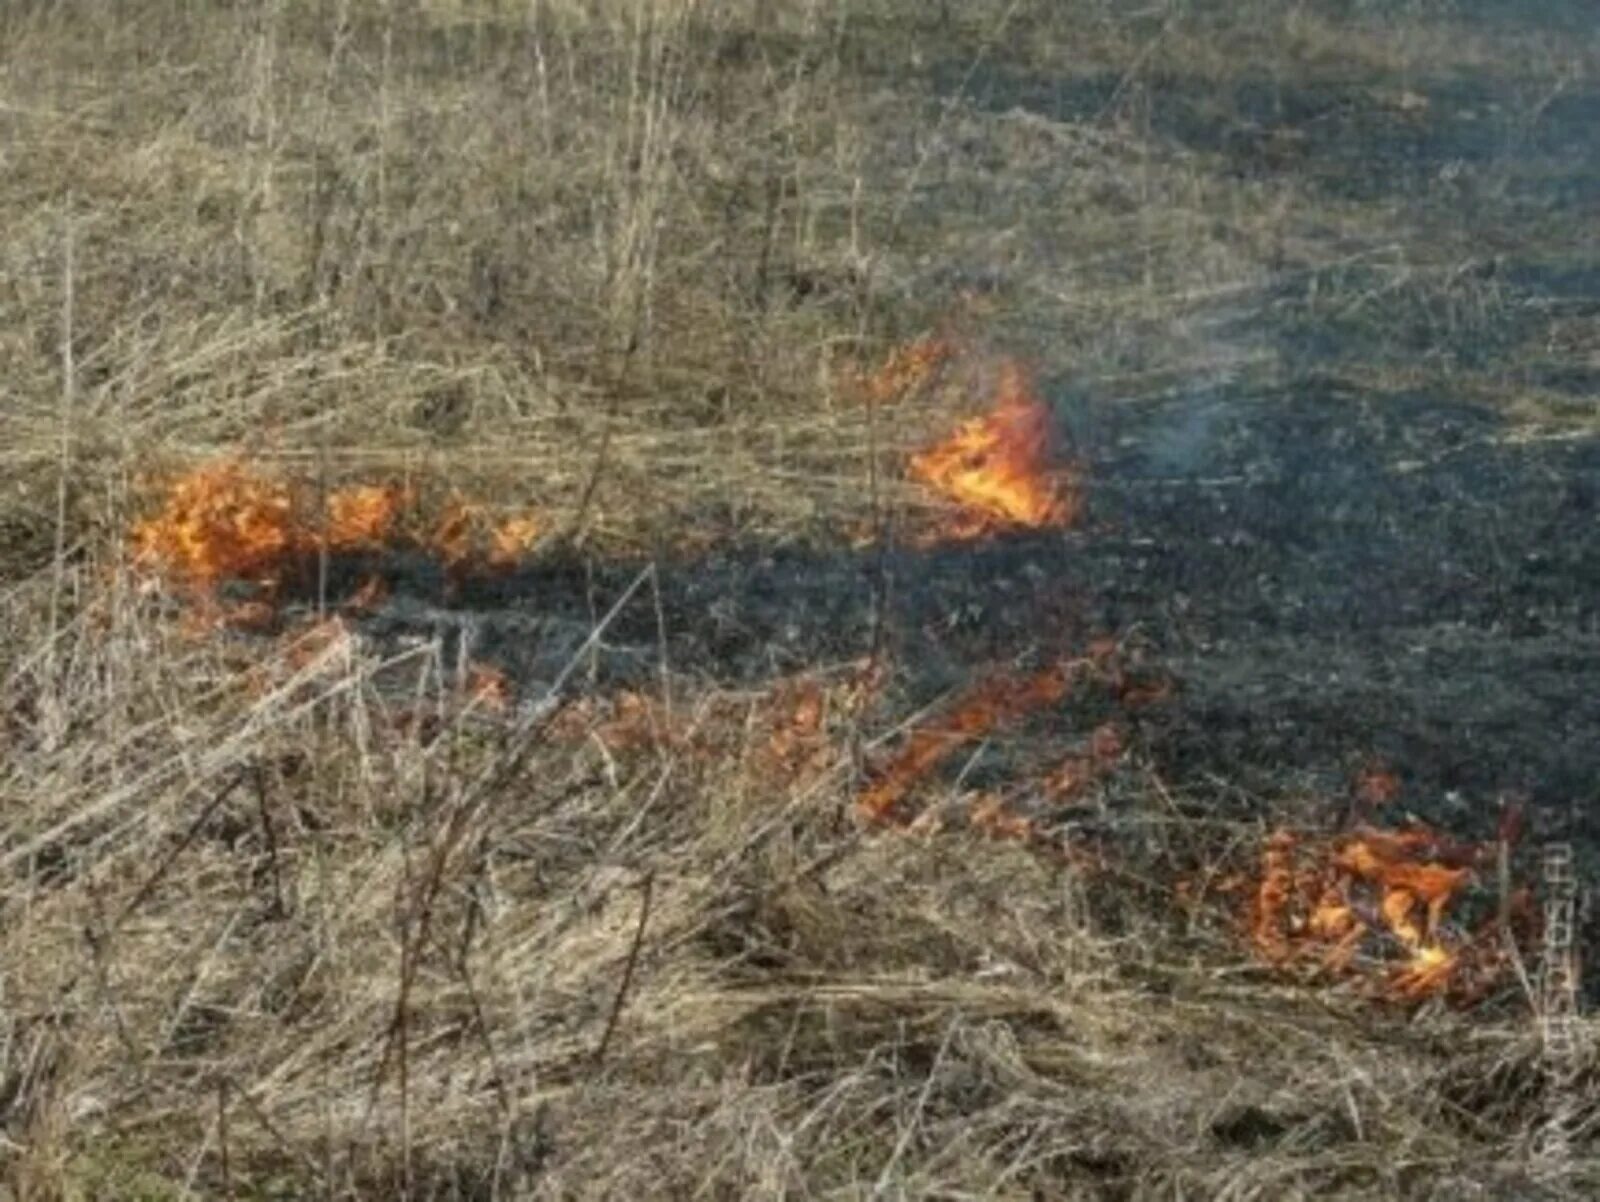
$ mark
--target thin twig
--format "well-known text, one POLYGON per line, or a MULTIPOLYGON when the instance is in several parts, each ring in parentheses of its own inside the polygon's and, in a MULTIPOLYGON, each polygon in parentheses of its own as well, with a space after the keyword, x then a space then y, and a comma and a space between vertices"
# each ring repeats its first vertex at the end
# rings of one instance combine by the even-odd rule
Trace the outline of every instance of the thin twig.
POLYGON ((270 872, 273 891, 273 918, 285 918, 288 912, 284 898, 278 855, 278 846, 274 827, 270 815, 264 766, 258 762, 253 773, 256 784, 260 818, 268 851, 270 872))
POLYGON ((232 1183, 230 1163, 227 1094, 228 1082, 226 1077, 217 1080, 217 1104, 220 1153, 220 1164, 223 1193, 226 1198, 232 1199, 234 1195, 232 1183))
POLYGON ((131 900, 126 903, 107 930, 107 937, 115 934, 124 921, 151 896, 179 856, 192 844, 211 817, 232 795, 249 773, 249 768, 240 767, 218 791, 191 824, 178 844, 172 848, 152 872, 131 900))
POLYGON ((62 386, 59 415, 59 440, 55 505, 55 526, 48 622, 49 636, 47 643, 47 687, 51 705, 51 716, 58 732, 65 730, 65 721, 59 709, 59 683, 56 667, 57 636, 60 626, 62 600, 65 586, 65 570, 69 471, 72 451, 71 433, 76 400, 76 367, 74 346, 75 270, 72 216, 73 198, 69 190, 66 199, 63 236, 63 280, 61 356, 62 386))
POLYGON ((654 884, 654 871, 646 872, 641 884, 641 899, 638 920, 623 972, 603 1033, 594 1051, 592 1059, 593 1066, 597 1068, 602 1064, 620 1019, 633 978, 650 916, 654 884))
POLYGON ((473 1019, 472 1028, 480 1043, 493 1073, 492 1084, 503 1119, 509 1124, 513 1120, 515 1112, 504 1065, 495 1046, 481 1000, 481 996, 471 972, 469 958, 470 948, 464 944, 456 963, 456 973, 466 991, 473 1019))

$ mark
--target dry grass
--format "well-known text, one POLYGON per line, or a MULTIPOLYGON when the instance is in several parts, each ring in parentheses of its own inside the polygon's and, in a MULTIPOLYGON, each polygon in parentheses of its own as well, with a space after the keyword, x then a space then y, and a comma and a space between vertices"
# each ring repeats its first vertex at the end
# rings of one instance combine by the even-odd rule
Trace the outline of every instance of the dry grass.
MULTIPOLYGON (((1305 363, 1266 329, 1340 328, 1355 350, 1326 368, 1387 388, 1441 378, 1538 426, 1593 423, 1593 404, 1539 380, 1540 365, 1593 366, 1600 335, 1592 309, 1532 303, 1480 264, 1493 256, 1546 267, 1573 242, 1570 214, 1520 211, 1491 251, 1446 195, 1339 195, 1292 166, 1300 147, 1261 142, 1262 172, 1162 126, 1163 88, 1227 88, 1235 72, 1366 87, 1395 122, 1424 121, 1403 98, 1467 71, 1501 73, 1527 110, 1597 87, 1600 47, 1591 32, 1476 23, 1431 4, 1360 20, 1327 5, 1174 6, 1134 14, 1116 3, 821 4, 820 0, 539 0, 526 4, 275 0, 253 5, 15 0, 0 15, 0 647, 0 1197, 41 1198, 1012 1197, 1593 1196, 1593 1132, 1539 1183, 1529 1149, 1549 1107, 1527 1010, 1401 1017, 1280 984, 1248 965, 1222 915, 1193 922, 1171 904, 1164 846, 1127 876, 1089 876, 1003 843, 862 835, 845 820, 862 749, 888 727, 845 703, 846 672, 821 664, 829 737, 799 770, 765 757, 781 688, 732 695, 677 681, 676 719, 704 737, 620 737, 603 700, 561 725, 537 707, 497 717, 458 693, 424 646, 417 705, 398 715, 380 649, 346 636, 300 648, 194 639, 125 573, 119 547, 147 472, 235 448, 313 476, 392 473, 556 515, 563 532, 606 548, 673 538, 830 539, 868 519, 897 452, 948 414, 880 424, 842 381, 898 338, 942 324, 1032 355, 1077 391, 1129 401, 1211 381, 1285 380, 1305 363), (1076 109, 1005 88, 1031 71, 1110 87, 1076 109)), ((1153 785, 1123 815, 1130 832, 1171 817, 1153 785)), ((1531 171, 1509 165, 1476 196, 1491 208, 1531 171)), ((1219 100, 1222 126, 1251 125, 1219 100)))

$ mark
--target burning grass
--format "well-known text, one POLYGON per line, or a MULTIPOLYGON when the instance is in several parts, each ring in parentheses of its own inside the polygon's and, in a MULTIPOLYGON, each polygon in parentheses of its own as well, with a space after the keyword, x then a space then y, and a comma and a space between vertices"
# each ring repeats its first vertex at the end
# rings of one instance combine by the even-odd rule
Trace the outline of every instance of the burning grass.
MULTIPOLYGON (((861 517, 866 411, 821 404, 813 386, 851 313, 915 324, 949 278, 979 274, 1011 347, 1036 344, 1110 403, 1270 379, 1350 335, 1366 380, 1520 400, 1557 355, 1553 321, 1588 348, 1579 262, 1554 291, 1524 284, 1531 265, 1571 259, 1571 216, 1538 203, 1544 183, 1579 196, 1576 176, 1516 162, 1510 142, 1556 146, 1582 172, 1581 138, 1552 138, 1547 113, 1588 111, 1593 37, 1541 38, 1528 14, 1469 28, 1461 5, 1199 10, 1077 4, 914 6, 639 4, 615 21, 599 5, 205 5, 18 4, 0 13, 0 108, 19 151, 4 174, 5 469, 20 487, 0 517, 0 904, 0 1193, 19 1198, 1114 1197, 1596 1196, 1594 1055, 1578 1065, 1571 1162, 1553 1177, 1527 1136, 1557 1109, 1503 932, 1535 968, 1519 894, 1497 889, 1486 850, 1408 828, 1285 826, 1258 844, 1259 799, 1167 789, 1136 711, 1175 698, 1166 680, 1117 679, 1118 662, 989 675, 901 735, 883 665, 796 669, 739 691, 711 687, 681 661, 659 686, 605 693, 576 665, 557 699, 495 664, 367 638, 356 616, 386 604, 382 578, 358 579, 338 618, 283 630, 283 599, 328 556, 424 552, 448 575, 495 572, 537 553, 549 523, 481 500, 485 449, 555 494, 595 487, 594 528, 630 539, 636 514, 663 508, 662 541, 718 540, 704 497, 784 540, 861 517), (132 539, 148 591, 110 588, 123 566, 85 535, 124 523, 100 510, 151 447, 233 444, 268 425, 298 454, 434 455, 442 495, 376 479, 323 490, 238 461, 203 466, 156 501, 132 539), (1428 98, 1404 112, 1418 192, 1403 191, 1342 132, 1383 132, 1350 57, 1428 98), (180 637, 161 591, 263 628, 254 639, 180 637), (1173 905, 1214 853, 1222 905, 1173 905), (1532 365, 1470 344, 1511 328, 1544 358, 1532 365), (1074 705, 1101 688, 1117 701, 1079 719, 1074 705), (1468 158, 1433 136, 1454 121, 1468 158)), ((939 507, 915 538, 959 541, 1077 521, 1083 481, 1054 445, 1050 408, 1019 367, 986 384, 958 341, 933 337, 895 351, 860 391, 903 431, 952 430, 909 457, 910 486, 939 507)), ((1358 799, 1388 806, 1398 784, 1375 771, 1358 799)))
MULTIPOLYGON (((998 672, 969 689, 945 712, 915 724, 899 750, 877 771, 855 801, 856 818, 870 826, 917 827, 918 819, 907 809, 914 790, 942 763, 957 752, 997 730, 1064 702, 1077 687, 1092 680, 1104 685, 1116 704, 1128 713, 1166 694, 1162 691, 1128 687, 1129 677, 1115 639, 1094 640, 1085 654, 1030 673, 998 672)), ((1116 721, 1104 721, 1094 729, 1083 752, 1070 755, 1044 780, 1044 792, 1058 802, 1072 802, 1095 777, 1120 760, 1127 747, 1116 721)), ((998 812, 991 798, 985 810, 992 817, 998 812)))
MULTIPOLYGON (((154 511, 136 521, 129 537, 135 566, 212 604, 226 584, 250 585, 268 603, 288 583, 310 579, 325 556, 377 555, 399 549, 423 550, 455 580, 478 572, 508 572, 525 562, 549 531, 546 521, 534 514, 500 514, 454 490, 429 515, 413 489, 392 481, 350 483, 321 494, 309 484, 229 458, 196 466, 168 481, 154 511)), ((920 542, 981 540, 1011 529, 1064 528, 1076 523, 1082 507, 1079 469, 1054 463, 1051 415, 1022 366, 1008 359, 999 365, 993 412, 963 422, 950 438, 910 457, 908 476, 953 505, 951 515, 917 534, 920 542)), ((952 362, 958 352, 946 341, 923 340, 896 352, 867 383, 869 391, 903 398, 952 362)), ((378 583, 370 580, 350 602, 359 610, 377 603, 378 583)), ((241 620, 260 606, 234 607, 231 620, 241 620)))
POLYGON ((1244 894, 1245 925, 1256 953, 1271 966, 1304 981, 1354 982, 1367 996, 1409 1005, 1437 996, 1459 1006, 1472 1006, 1509 983, 1514 963, 1522 956, 1534 957, 1537 933, 1529 889, 1518 887, 1498 899, 1472 928, 1464 927, 1456 914, 1481 872, 1510 853, 1505 843, 1458 844, 1421 824, 1395 830, 1362 827, 1337 837, 1316 837, 1284 829, 1264 839, 1257 872, 1230 883, 1244 894))
MULTIPOLYGON (((194 467, 169 482, 155 512, 136 521, 129 536, 134 566, 184 591, 193 599, 214 603, 220 587, 231 582, 253 586, 269 600, 288 582, 309 579, 319 558, 326 555, 374 554, 406 547, 432 554, 452 573, 509 570, 529 553, 544 529, 542 521, 524 513, 495 519, 487 508, 452 493, 439 516, 429 523, 410 490, 396 483, 357 483, 330 491, 320 501, 310 486, 227 459, 194 467)), ((358 610, 377 604, 382 584, 369 579, 350 600, 358 610)))
MULTIPOLYGON (((1493 846, 1461 847, 1419 828, 1394 833, 1368 828, 1337 841, 1309 840, 1283 830, 1266 840, 1256 875, 1236 874, 1229 887, 1249 895, 1249 939, 1265 962, 1300 979, 1361 980, 1370 996, 1410 1004, 1438 995, 1462 1005, 1481 1000, 1501 984, 1516 945, 1502 913, 1499 926, 1463 934, 1446 920, 1493 846)), ((209 599, 227 579, 253 583, 271 595, 282 580, 317 554, 390 549, 417 523, 410 494, 396 485, 354 485, 329 494, 319 512, 284 482, 247 471, 232 461, 199 468, 174 482, 159 513, 138 523, 133 534, 136 562, 209 599)), ((914 814, 909 805, 918 786, 951 756, 1003 727, 1063 702, 1077 685, 1091 678, 1103 683, 1127 712, 1171 698, 1171 681, 1129 673, 1113 640, 1101 640, 1084 656, 1025 675, 999 674, 973 687, 943 714, 917 725, 854 799, 854 814, 866 826, 931 831, 944 825, 948 813, 936 807, 914 814)), ((719 754, 724 731, 738 725, 725 703, 687 715, 634 691, 607 701, 610 716, 596 725, 586 703, 562 717, 563 726, 577 721, 617 753, 648 744, 702 761, 719 754)), ((537 539, 542 525, 526 515, 508 518, 484 532, 482 509, 452 493, 439 517, 414 538, 452 572, 513 567, 537 539)), ((823 695, 814 681, 799 680, 778 695, 764 762, 791 780, 804 769, 837 761, 824 732, 823 695)), ((1107 721, 1038 782, 1038 796, 1069 806, 1124 759, 1128 740, 1119 722, 1107 721)), ((1065 517, 1065 500, 1040 501, 1047 478, 1021 468, 995 475, 996 462, 981 454, 951 479, 977 490, 961 496, 1036 501, 1046 508, 1005 511, 1042 518, 1065 517)), ((1016 809, 1000 794, 982 790, 966 803, 967 825, 990 836, 1063 851, 1033 816, 1016 809)), ((500 667, 476 662, 467 666, 462 688, 483 712, 507 714, 515 708, 515 685, 500 667)), ((1033 456, 1044 417, 1020 375, 1003 371, 1000 413, 1014 415, 1033 456)), ((913 471, 938 480, 938 467, 959 458, 965 445, 990 435, 1009 445, 988 419, 968 424, 950 444, 913 459, 913 471)), ((1357 801, 1368 807, 1391 803, 1397 795, 1398 779, 1382 765, 1369 765, 1357 778, 1357 801)), ((974 505, 958 527, 963 538, 994 531, 998 508, 974 505)), ((370 581, 351 602, 352 612, 382 602, 370 581)), ((877 689, 863 684, 853 692, 853 714, 870 703, 877 689)), ((231 610, 236 625, 259 604, 231 610)), ((1526 926, 1526 896, 1513 907, 1526 926)), ((910 357, 912 364, 937 361, 928 352, 910 357)))
MULTIPOLYGON (((1340 836, 1317 836, 1282 827, 1262 839, 1258 865, 1213 880, 1211 891, 1236 898, 1248 953, 1288 978, 1309 986, 1346 985, 1370 1000, 1410 1007, 1436 997, 1462 1009, 1476 1006, 1512 986, 1517 966, 1537 959, 1539 933, 1530 890, 1507 877, 1518 826, 1513 815, 1493 842, 1464 844, 1418 823, 1391 831, 1366 824, 1340 836), (1491 868, 1501 893, 1486 909, 1482 875, 1491 868), (1480 912, 1474 925, 1464 926, 1460 915, 1469 896, 1480 912)), ((1131 678, 1114 643, 1103 639, 1088 656, 1026 675, 999 674, 968 691, 945 712, 919 723, 855 800, 856 817, 867 826, 930 833, 949 826, 949 807, 910 808, 915 792, 942 762, 991 733, 1061 703, 1076 686, 1094 679, 1106 688, 1126 717, 1171 698, 1170 681, 1131 678)), ((1117 854, 1102 845, 1076 844, 1060 816, 1082 802, 1090 789, 1123 766, 1130 749, 1124 721, 1100 721, 1078 749, 1019 792, 1023 805, 990 788, 963 798, 964 825, 993 839, 1017 842, 1090 871, 1117 874, 1117 854)), ((1398 795, 1393 773, 1370 765, 1356 779, 1355 797, 1364 807, 1388 803, 1398 795)), ((1163 889, 1175 903, 1196 904, 1192 880, 1171 862, 1163 889)))
MULTIPOLYGON (((774 1008, 797 1030, 826 991, 751 991, 751 972, 796 973, 829 981, 831 1018, 903 989, 882 974, 925 966, 924 943, 955 993, 922 1019, 960 1023, 972 1006, 1054 1020, 1077 1003, 1057 995, 1060 971, 1104 1004, 1129 1007, 1154 1023, 1142 962, 1127 965, 1095 931, 1132 930, 1149 947, 1169 938, 1184 915, 1203 943, 1208 971, 1237 972, 1248 958, 1307 995, 1411 1011, 1436 998, 1458 1011, 1501 1012, 1516 995, 1518 968, 1539 956, 1531 893, 1511 889, 1486 910, 1482 876, 1506 862, 1513 840, 1464 846, 1424 828, 1364 826, 1335 837, 1282 829, 1266 837, 1253 864, 1210 867, 1202 890, 1195 861, 1208 844, 1157 847, 1149 837, 1152 799, 1165 797, 1148 779, 1141 718, 1178 698, 1175 682, 1109 639, 1034 671, 994 671, 911 727, 885 752, 861 753, 888 714, 888 665, 873 660, 799 673, 739 693, 670 678, 660 687, 521 697, 518 681, 496 663, 427 661, 427 652, 401 652, 366 641, 357 622, 332 618, 258 645, 270 666, 247 676, 248 715, 292 715, 306 743, 355 757, 308 767, 295 751, 271 761, 277 789, 304 789, 299 811, 257 799, 256 882, 269 881, 274 915, 294 913, 294 862, 341 820, 310 807, 330 797, 408 830, 405 854, 375 849, 344 883, 366 909, 368 929, 401 930, 402 964, 380 1004, 347 999, 360 1055, 335 1037, 283 1050, 274 1124, 310 1139, 331 1071, 346 1099, 445 1089, 451 1047, 506 1037, 536 1046, 531 1069, 569 1105, 587 1074, 678 1064, 686 1042, 716 1054, 756 1055, 774 1008), (963 916, 952 863, 1005 862, 1005 874, 1048 873, 1078 908, 1029 921, 1069 924, 1064 937, 1021 924, 1005 951, 963 916), (1040 750, 970 789, 933 779, 966 751, 1025 726, 1040 750), (646 867, 609 877, 557 851, 574 843, 615 849, 646 867), (999 971, 1010 982, 1042 959, 1049 985, 985 985, 978 974, 999 971), (420 655, 405 696, 379 684, 396 660, 420 655), (552 910, 511 920, 492 916, 522 890, 552 910), (524 1016, 520 982, 537 978, 544 1008, 524 1016), (440 926, 454 925, 458 949, 437 946, 440 926), (1073 707, 1094 694, 1094 716, 1079 723, 1073 707), (914 886, 919 902, 877 895, 914 886), (893 882, 866 862, 895 865, 893 882)), ((496 517, 458 492, 431 509, 399 483, 355 483, 326 494, 226 461, 181 476, 133 531, 134 560, 151 579, 213 605, 234 582, 258 589, 268 611, 286 586, 331 555, 424 550, 449 574, 498 571, 518 564, 544 535, 534 516, 496 517)), ((994 414, 912 460, 911 473, 958 504, 943 537, 976 538, 1076 516, 1076 478, 1051 465, 1048 414, 1024 375, 1002 370, 994 414)), ((455 1111, 459 1122, 523 1121, 486 1076, 455 1111)), ((1237 1023, 1243 1047, 1262 1018, 1246 1019, 1208 994, 1204 971, 1162 985, 1237 1023)), ((1356 801, 1367 810, 1393 804, 1398 776, 1374 763, 1356 781, 1356 801)), ((1054 1083, 1062 1061, 1092 1056, 1026 1037, 1039 1082, 1054 1083)), ((351 615, 383 603, 382 585, 371 579, 343 607, 351 615)), ((217 1005, 265 1011, 267 1004, 220 989, 217 1005)), ((241 1049, 264 1038, 257 1025, 229 1029, 241 1049)), ((1317 1084, 1290 1074, 1280 1086, 1320 1097, 1317 1084)), ((236 951, 241 981, 264 945, 236 951)), ((353 1137, 342 1155, 386 1161, 353 1137)), ((822 1044, 794 1053, 804 1063, 826 1063, 822 1044)))
POLYGON ((314 540, 298 518, 286 483, 250 471, 235 460, 200 467, 174 481, 158 513, 135 524, 131 539, 136 565, 166 574, 197 591, 210 592, 226 579, 240 579, 266 587, 276 586, 287 568, 314 540))
MULTIPOLYGON (((574 1173, 646 1190, 644 1159, 583 1151, 601 1135, 594 1091, 632 1140, 662 1140, 673 1109, 736 1134, 758 1120, 833 1156, 843 1138, 888 1147, 902 1122, 930 1123, 921 1094, 952 1108, 927 1137, 959 1141, 973 1183, 1016 1166, 1017 1125, 1093 1138, 1158 1159, 1173 1126, 1201 1131, 1173 1172, 1203 1151, 1246 1169, 1257 1124, 1310 1135, 1357 1112, 1367 1142, 1421 1139, 1460 1107, 1525 1123, 1509 1095, 1472 1099, 1483 1072, 1532 1073, 1530 1052, 1486 1017, 1444 1057, 1385 1037, 1382 1015, 1328 1017, 1344 990, 1409 1007, 1431 995, 1486 1002, 1507 980, 1489 939, 1457 932, 1486 851, 1422 832, 1361 830, 1340 838, 1279 834, 1201 920, 1182 955, 1168 952, 1185 909, 1175 883, 1208 841, 1153 854, 1158 792, 1143 785, 1138 713, 1173 694, 1131 670, 1109 642, 1036 672, 996 672, 912 729, 859 788, 856 749, 894 725, 886 666, 868 661, 786 676, 750 690, 708 690, 689 677, 610 696, 583 688, 543 709, 491 665, 471 664, 459 681, 433 651, 385 651, 341 618, 248 645, 253 676, 235 639, 105 669, 117 647, 153 645, 163 629, 136 607, 66 633, 81 707, 125 716, 126 735, 93 758, 46 750, 47 714, 5 713, 12 746, 32 746, 52 785, 7 844, 9 888, 29 896, 28 922, 4 937, 26 1055, 50 1058, 62 1014, 72 1016, 75 1053, 64 1078, 25 1078, 26 1115, 14 1138, 37 1143, 86 1094, 107 1109, 70 1119, 120 1157, 170 1158, 127 1138, 107 1115, 142 1114, 152 1087, 173 1107, 216 1071, 224 1072, 230 1172, 323 1186, 326 1160, 284 1162, 282 1150, 331 1141, 333 1168, 359 1197, 401 1190, 406 1137, 416 1178, 438 1184, 450 1167, 435 1151, 513 1127, 520 1148, 556 1134, 575 1143, 553 1161, 518 1152, 507 1179, 581 1185, 574 1173), (1012 776, 959 795, 961 822, 918 800, 960 751, 1031 723, 1041 749, 1012 776), (1218 982, 1253 953, 1321 1000, 1218 982), (1350 1094, 1352 1076, 1381 1081, 1398 1054, 1410 1058, 1401 1085, 1350 1094), (1116 712, 1076 727, 1065 713, 1091 692, 1116 712), (414 688, 376 687, 398 654, 415 661, 414 688), (736 1097, 686 1080, 739 1064, 736 1097), (96 1005, 102 980, 133 982, 112 1010, 96 1005), (128 1045, 153 1050, 138 1079, 127 1072, 128 1045), (126 917, 92 921, 92 952, 80 946, 84 913, 126 917), (1233 912, 1255 920, 1234 941, 1233 912)), ((198 1171, 221 1190, 219 1142, 198 1171)), ((833 1163, 804 1173, 850 1182, 854 1169, 833 1163)), ((1023 1169, 1046 1183, 1069 1170, 1023 1169)), ((704 1178, 675 1160, 682 1185, 704 1178)))
POLYGON ((999 367, 994 406, 990 414, 965 421, 950 438, 911 457, 910 474, 961 508, 940 533, 954 540, 983 539, 1007 528, 1066 528, 1079 518, 1082 503, 1077 472, 1052 465, 1052 421, 1049 408, 1037 394, 1028 372, 1018 363, 1006 359, 999 367))
POLYGON ((987 682, 970 691, 944 718, 916 727, 901 750, 857 800, 857 812, 863 821, 874 824, 902 823, 906 819, 897 812, 915 785, 947 757, 1001 724, 1063 699, 1080 665, 1064 663, 1022 678, 1002 677, 987 682))
POLYGON ((854 388, 868 403, 879 406, 919 406, 952 395, 964 404, 983 397, 990 411, 962 421, 951 434, 909 457, 906 474, 951 507, 948 515, 918 535, 920 542, 977 541, 1009 530, 1068 528, 1078 523, 1083 509, 1082 466, 1059 460, 1055 422, 1050 406, 1039 394, 1029 369, 1015 358, 1003 357, 992 363, 954 335, 927 336, 893 347, 876 369, 856 375, 854 388))

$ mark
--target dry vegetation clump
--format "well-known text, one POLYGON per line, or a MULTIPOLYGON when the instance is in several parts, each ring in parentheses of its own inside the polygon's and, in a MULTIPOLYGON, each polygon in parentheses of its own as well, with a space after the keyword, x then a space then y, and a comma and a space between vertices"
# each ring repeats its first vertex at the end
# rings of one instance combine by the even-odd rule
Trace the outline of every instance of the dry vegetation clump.
MULTIPOLYGON (((549 695, 522 694, 436 645, 380 646, 336 615, 251 638, 172 619, 173 596, 134 568, 150 478, 238 456, 232 486, 266 489, 229 576, 267 581, 347 538, 381 541, 389 524, 369 515, 421 495, 434 521, 406 536, 485 558, 559 537, 583 553, 694 542, 851 538, 918 492, 892 468, 972 405, 938 380, 944 357, 926 349, 897 358, 887 348, 955 320, 963 336, 1044 358, 1044 370, 1131 401, 1211 381, 1278 379, 1298 368, 1253 319, 1344 322, 1362 352, 1359 369, 1391 385, 1407 370, 1470 386, 1540 422, 1589 420, 1567 393, 1464 351, 1406 365, 1398 313, 1466 347, 1496 330, 1508 358, 1599 346, 1592 313, 1529 314, 1498 283, 1451 270, 1468 236, 1438 206, 1411 208, 1322 188, 1293 171, 1239 169, 1237 149, 1174 136, 1158 112, 1162 86, 1224 89, 1246 50, 1281 79, 1348 69, 1376 79, 1497 68, 1525 82, 1558 62, 1567 81, 1592 81, 1600 46, 1515 25, 1494 39, 1417 10, 1393 31, 1335 6, 557 0, 534 3, 14 0, 0 8, 0 1198, 1592 1196, 1600 1071, 1590 1039, 1568 1095, 1551 1090, 1522 983, 1466 1013, 1285 979, 1251 954, 1231 905, 1184 905, 1176 887, 1253 859, 1265 826, 1172 795, 1136 747, 1094 740, 1035 756, 1058 774, 1097 853, 1051 855, 1012 804, 955 781, 921 780, 929 810, 970 822, 867 830, 854 820, 904 745, 891 683, 852 659, 744 690, 714 688, 682 665, 650 694, 585 690, 581 656, 549 695), (1007 80, 1051 71, 1079 108, 1027 104, 1007 80), (1573 1134, 1563 1155, 1539 1153, 1554 1114, 1573 1134)), ((190 507, 172 528, 215 536, 215 511, 190 507)), ((1073 480, 1039 503, 1052 522, 1077 505, 1073 480)), ((960 757, 1021 737, 984 725, 960 757)), ((1038 467, 1038 423, 1020 422, 1027 463, 1038 467)), ((1275 162, 1296 147, 1253 142, 1246 154, 1275 162)), ((1507 228, 1542 253, 1551 227, 1507 228)), ((191 556, 191 586, 221 580, 191 556)))
POLYGON ((398 666, 336 622, 285 638, 276 653, 187 637, 121 586, 57 631, 54 658, 14 663, 7 690, 9 923, 6 929, 7 1135, 17 1196, 475 1196, 774 1195, 796 1191, 928 1193, 1403 1192, 1440 1180, 1516 1182, 1547 1104, 1536 1037, 1516 996, 1465 1017, 1431 1007, 1407 1021, 1341 989, 1306 991, 1250 963, 1227 907, 1183 908, 1171 889, 1193 846, 1222 847, 1245 832, 1165 811, 1135 765, 1085 804, 1116 858, 1056 859, 1000 831, 867 835, 846 824, 855 740, 881 760, 893 745, 875 730, 872 684, 851 664, 759 691, 715 694, 679 680, 671 698, 595 697, 505 711, 417 649, 407 697, 383 683, 398 666))

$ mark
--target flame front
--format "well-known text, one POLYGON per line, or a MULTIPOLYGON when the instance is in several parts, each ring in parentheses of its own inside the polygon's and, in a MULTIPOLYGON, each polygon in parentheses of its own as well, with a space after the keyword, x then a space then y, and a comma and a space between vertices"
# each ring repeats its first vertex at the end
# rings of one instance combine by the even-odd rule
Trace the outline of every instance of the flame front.
POLYGON ((990 414, 964 422, 949 440, 911 457, 910 475, 961 505, 964 511, 946 533, 959 538, 980 537, 1009 526, 1037 528, 1066 527, 1076 520, 1081 505, 1071 475, 1050 466, 1050 412, 1034 391, 1029 375, 1020 365, 1009 361, 1001 365, 996 405, 990 414))
MULTIPOLYGON (((309 571, 318 555, 382 551, 420 543, 454 573, 484 569, 503 571, 514 567, 532 550, 543 527, 533 516, 512 515, 490 529, 483 527, 483 508, 453 494, 424 538, 401 528, 415 502, 411 491, 394 483, 349 485, 328 493, 319 506, 311 488, 291 483, 231 459, 198 467, 172 482, 158 511, 132 525, 131 542, 135 566, 187 589, 209 604, 224 583, 235 580, 264 590, 268 599, 294 574, 309 571)), ((358 610, 376 604, 384 593, 381 580, 369 577, 349 603, 358 610)))

